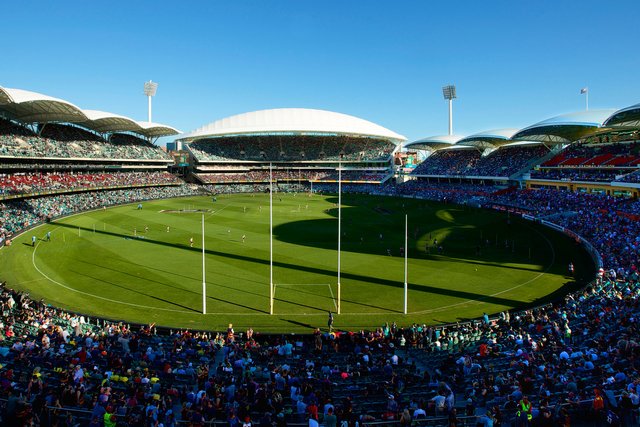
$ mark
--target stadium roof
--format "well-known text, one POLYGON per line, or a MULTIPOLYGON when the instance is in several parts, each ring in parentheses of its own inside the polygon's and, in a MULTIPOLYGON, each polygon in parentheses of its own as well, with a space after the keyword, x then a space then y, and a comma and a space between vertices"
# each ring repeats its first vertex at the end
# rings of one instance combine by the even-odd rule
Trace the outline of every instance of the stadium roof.
POLYGON ((601 129, 605 120, 616 110, 608 109, 602 110, 593 110, 571 113, 557 116, 540 122, 525 128, 519 131, 512 136, 512 140, 522 140, 537 141, 554 144, 569 143, 590 135, 601 129))
POLYGON ((81 122, 86 120, 86 117, 80 108, 69 102, 56 98, 34 92, 18 89, 0 88, 0 90, 3 94, 0 98, 5 102, 0 105, 0 107, 16 119, 25 122, 53 122, 57 121, 68 122, 81 122))
POLYGON ((137 133, 146 137, 154 137, 174 135, 181 133, 176 129, 166 125, 144 122, 139 122, 129 118, 111 113, 93 110, 83 110, 71 103, 64 100, 25 90, 0 87, 0 110, 4 111, 11 117, 19 121, 27 123, 45 123, 52 122, 75 123, 100 133, 111 132, 124 132, 128 131, 137 133))
POLYGON ((132 131, 136 131, 140 129, 140 127, 137 122, 129 118, 106 112, 95 110, 83 110, 84 113, 89 120, 83 125, 98 132, 111 132, 132 131))
POLYGON ((603 126, 608 127, 615 128, 619 128, 640 129, 640 103, 632 106, 621 109, 615 112, 605 120, 603 126))
POLYGON ((435 150, 448 147, 455 145, 458 141, 464 137, 460 135, 441 135, 437 136, 432 136, 428 137, 415 141, 404 144, 404 148, 422 149, 431 150, 435 150))
POLYGON ((514 142, 510 138, 519 130, 514 128, 505 128, 503 129, 496 129, 485 131, 468 136, 457 141, 457 145, 468 146, 472 146, 480 149, 495 148, 514 142))
POLYGON ((275 134, 296 134, 343 135, 373 137, 387 139, 395 143, 399 143, 406 140, 405 137, 374 123, 349 115, 323 110, 296 108, 282 108, 256 111, 236 115, 215 121, 181 137, 180 140, 192 141, 197 139, 228 136, 275 134))

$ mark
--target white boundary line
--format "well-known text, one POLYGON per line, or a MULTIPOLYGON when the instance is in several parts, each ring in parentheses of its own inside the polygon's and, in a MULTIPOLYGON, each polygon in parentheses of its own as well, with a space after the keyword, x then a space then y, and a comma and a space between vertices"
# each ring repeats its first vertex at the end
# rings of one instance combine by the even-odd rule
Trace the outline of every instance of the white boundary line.
POLYGON ((224 205, 223 207, 217 210, 214 210, 212 209, 210 214, 206 217, 209 218, 214 215, 220 212, 225 209, 232 204, 229 204, 231 203, 224 205))
MULTIPOLYGON (((147 309, 173 312, 189 314, 195 314, 190 311, 155 307, 121 301, 108 298, 82 291, 76 289, 63 284, 51 278, 39 269, 35 262, 35 255, 41 241, 39 241, 32 253, 32 263, 34 267, 44 278, 57 285, 72 292, 107 301, 114 303, 147 309)), ((551 268, 555 262, 556 255, 555 249, 548 238, 539 231, 527 225, 527 228, 532 229, 544 239, 550 247, 552 254, 552 259, 548 266, 544 271, 533 278, 520 284, 486 296, 487 297, 493 297, 514 290, 530 283, 545 275, 551 268)), ((436 308, 406 313, 411 315, 431 313, 472 302, 482 302, 470 299, 462 302, 436 308)), ((239 313, 217 312, 215 313, 207 313, 207 315, 220 315, 265 316, 270 315, 266 313, 239 313)), ((343 313, 343 315, 373 316, 380 315, 392 315, 395 313, 387 312, 382 312, 376 313, 369 312, 365 313, 343 313)), ((280 284, 280 286, 322 286, 330 284, 280 284)), ((324 313, 312 314, 290 314, 286 316, 305 316, 324 315, 324 313)), ((81 215, 92 211, 87 211, 74 214, 67 216, 67 218, 81 215)), ((45 224, 40 224, 34 228, 38 228, 45 224)), ((230 205, 226 205, 219 211, 230 205)), ((94 211, 98 211, 103 209, 95 209, 94 211)), ((54 227, 54 231, 59 227, 54 227)), ((330 287, 331 292, 333 298, 333 293, 330 287)))
MULTIPOLYGON (((32 253, 32 263, 34 267, 44 278, 57 285, 63 288, 73 292, 99 299, 110 302, 142 308, 154 309, 157 310, 174 312, 187 313, 192 313, 185 310, 181 310, 162 308, 143 305, 120 301, 100 296, 86 292, 82 291, 76 289, 63 284, 53 279, 48 276, 36 265, 35 258, 36 252, 42 241, 38 241, 38 242, 32 253)), ((54 230, 58 228, 57 226, 54 230)))
MULTIPOLYGON (((533 278, 520 284, 504 290, 497 292, 493 294, 487 295, 484 297, 491 297, 499 295, 514 290, 530 283, 545 275, 554 265, 556 256, 555 249, 548 238, 538 230, 536 230, 529 226, 526 227, 531 229, 537 233, 546 241, 549 246, 551 250, 552 256, 552 260, 544 271, 533 278)), ((424 314, 434 312, 453 307, 469 303, 470 302, 480 302, 475 300, 467 300, 462 302, 440 307, 437 308, 407 313, 410 314, 424 314)))
POLYGON ((330 284, 327 284, 327 285, 329 288, 332 300, 333 301, 336 312, 337 312, 337 304, 333 293, 332 288, 330 284))

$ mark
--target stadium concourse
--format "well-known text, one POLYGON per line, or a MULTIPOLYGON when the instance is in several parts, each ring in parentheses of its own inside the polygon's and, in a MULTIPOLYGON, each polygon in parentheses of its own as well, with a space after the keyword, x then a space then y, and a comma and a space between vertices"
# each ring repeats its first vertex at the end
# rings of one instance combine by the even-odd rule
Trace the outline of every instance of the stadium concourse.
POLYGON ((168 426, 217 424, 230 426, 341 425, 599 425, 617 420, 620 425, 637 425, 640 388, 638 348, 640 232, 637 173, 640 106, 553 118, 520 130, 489 131, 467 137, 433 137, 406 144, 405 150, 423 150, 429 155, 414 171, 394 169, 394 154, 405 138, 375 124, 349 116, 315 110, 271 110, 246 114, 215 122, 181 138, 193 160, 194 173, 183 178, 167 172, 172 160, 150 140, 179 132, 168 126, 143 123, 113 114, 82 110, 66 101, 20 90, 0 88, 0 238, 3 244, 30 227, 61 216, 119 204, 199 194, 265 191, 271 170, 278 186, 303 191, 337 191, 337 169, 344 173, 343 191, 440 200, 508 211, 542 221, 588 242, 600 271, 589 286, 542 307, 483 316, 473 321, 449 325, 382 325, 374 331, 316 330, 307 335, 267 335, 257 331, 210 331, 166 330, 153 324, 133 325, 67 312, 12 289, 12 283, 3 283, 0 292, 0 396, 3 400, 2 425, 168 426))

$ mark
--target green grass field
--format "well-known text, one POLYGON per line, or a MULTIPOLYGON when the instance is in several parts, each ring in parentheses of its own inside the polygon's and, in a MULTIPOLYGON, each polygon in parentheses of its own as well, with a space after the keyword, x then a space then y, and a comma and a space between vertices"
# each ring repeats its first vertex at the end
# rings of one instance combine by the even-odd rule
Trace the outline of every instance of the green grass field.
MULTIPOLYGON (((238 331, 250 326, 262 332, 308 332, 310 327, 326 326, 327 310, 336 311, 337 285, 337 213, 335 196, 274 194, 274 315, 269 315, 269 199, 267 194, 229 196, 184 198, 143 203, 142 211, 134 204, 68 217, 36 228, 15 239, 12 246, 0 250, 0 275, 11 287, 28 290, 35 299, 43 298, 47 303, 95 316, 134 322, 203 329, 224 329, 231 322, 238 331), (193 209, 205 209, 207 315, 202 315, 202 287, 201 214, 175 212, 193 209), (39 237, 35 247, 30 246, 33 235, 39 237), (50 242, 43 239, 49 230, 52 237, 50 242)), ((451 322, 541 302, 579 285, 566 275, 568 262, 574 262, 581 283, 594 272, 587 254, 571 240, 544 227, 495 212, 409 199, 344 195, 342 215, 342 314, 335 317, 335 327, 349 329, 372 328, 394 320, 401 324, 451 322), (409 218, 409 278, 408 315, 403 315, 404 258, 399 255, 404 242, 404 214, 409 218), (442 254, 425 249, 435 238, 444 249, 442 254)))

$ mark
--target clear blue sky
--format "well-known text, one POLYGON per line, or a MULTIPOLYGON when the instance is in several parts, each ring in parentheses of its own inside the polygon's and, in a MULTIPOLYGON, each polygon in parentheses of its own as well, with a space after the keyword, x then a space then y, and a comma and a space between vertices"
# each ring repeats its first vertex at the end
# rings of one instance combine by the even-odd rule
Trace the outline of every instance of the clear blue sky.
POLYGON ((590 108, 619 108, 640 102, 638 36, 640 1, 528 1, 460 2, 349 0, 115 1, 11 1, 3 3, 0 80, 2 86, 31 90, 68 100, 83 108, 103 110, 146 120, 146 100, 142 93, 143 82, 152 79, 160 84, 154 103, 154 120, 186 131, 231 115, 261 109, 285 107, 320 108, 354 115, 383 125, 413 140, 447 132, 447 108, 440 89, 446 83, 456 83, 459 99, 454 102, 454 132, 464 134, 500 127, 523 127, 554 115, 584 109, 584 96, 579 95, 580 87, 589 86, 590 108))

